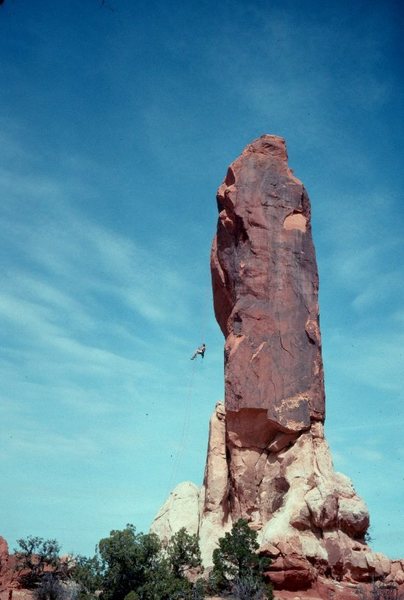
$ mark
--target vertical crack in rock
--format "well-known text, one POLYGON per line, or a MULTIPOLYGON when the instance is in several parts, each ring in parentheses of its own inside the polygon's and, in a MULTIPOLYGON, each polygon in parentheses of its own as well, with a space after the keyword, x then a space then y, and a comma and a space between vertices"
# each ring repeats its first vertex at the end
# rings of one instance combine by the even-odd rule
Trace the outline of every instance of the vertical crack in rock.
POLYGON ((204 564, 212 565, 212 553, 217 542, 239 517, 245 517, 258 533, 262 552, 272 557, 271 578, 275 587, 295 590, 310 586, 318 577, 327 576, 352 582, 382 577, 404 583, 402 568, 379 553, 373 553, 364 541, 370 518, 365 503, 357 496, 349 479, 334 471, 330 451, 324 436, 325 399, 318 302, 318 274, 311 232, 311 207, 306 190, 288 167, 285 141, 280 137, 265 135, 251 143, 230 166, 217 194, 219 217, 211 254, 211 268, 215 315, 225 338, 225 404, 217 404, 211 420, 204 483, 196 502, 193 484, 179 484, 151 527, 161 538, 185 520, 171 515, 172 511, 199 507, 197 522, 191 518, 190 532, 198 531, 204 564))

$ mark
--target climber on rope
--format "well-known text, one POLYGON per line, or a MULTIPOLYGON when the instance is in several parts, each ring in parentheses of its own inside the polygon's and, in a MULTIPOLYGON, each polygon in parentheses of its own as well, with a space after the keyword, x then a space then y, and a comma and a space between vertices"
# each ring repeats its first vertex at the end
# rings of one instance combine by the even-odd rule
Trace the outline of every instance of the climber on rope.
POLYGON ((198 356, 196 355, 201 355, 201 356, 203 360, 206 349, 206 346, 204 342, 202 345, 198 347, 191 358, 191 360, 193 360, 198 356))

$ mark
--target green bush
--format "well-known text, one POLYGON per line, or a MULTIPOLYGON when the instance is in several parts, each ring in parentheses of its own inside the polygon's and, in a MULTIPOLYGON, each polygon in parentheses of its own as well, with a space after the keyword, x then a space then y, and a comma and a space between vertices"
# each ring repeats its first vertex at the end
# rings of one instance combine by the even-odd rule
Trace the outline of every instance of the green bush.
POLYGON ((137 592, 157 575, 160 560, 161 546, 158 537, 154 534, 148 534, 136 533, 134 525, 128 524, 123 531, 112 531, 109 537, 101 540, 98 545, 103 575, 102 580, 103 600, 122 600, 132 591, 137 592))
POLYGON ((136 592, 132 591, 130 593, 125 596, 124 600, 140 600, 139 596, 136 592))
POLYGON ((249 527, 248 522, 244 519, 239 519, 233 526, 231 532, 227 532, 224 537, 219 539, 218 546, 214 551, 213 556, 214 566, 210 578, 211 587, 218 591, 224 590, 231 591, 241 600, 245 598, 257 598, 265 597, 272 598, 272 587, 265 584, 264 573, 270 563, 269 559, 260 557, 257 553, 259 546, 257 542, 257 533, 249 527))
POLYGON ((100 560, 97 554, 91 558, 79 555, 74 557, 74 566, 71 572, 71 578, 79 585, 79 600, 93 600, 96 596, 96 592, 102 589, 102 572, 100 560))
POLYGON ((183 577, 188 570, 192 568, 196 568, 201 566, 201 556, 197 536, 188 534, 185 528, 181 528, 170 540, 166 549, 168 558, 174 575, 179 578, 183 577))
POLYGON ((162 559, 152 578, 151 576, 142 587, 137 591, 141 600, 173 600, 188 599, 192 590, 192 585, 188 580, 174 576, 170 568, 168 561, 162 559))
POLYGON ((129 524, 123 531, 112 531, 109 537, 100 541, 98 547, 101 560, 101 578, 102 600, 156 600, 193 599, 194 586, 184 576, 189 569, 200 566, 201 561, 197 538, 188 534, 184 528, 173 536, 164 549, 155 534, 136 533, 134 526, 129 524))
POLYGON ((100 595, 102 600, 201 600, 204 596, 204 585, 200 582, 194 585, 186 577, 188 571, 202 566, 197 537, 189 535, 184 528, 175 534, 164 549, 156 534, 137 533, 134 525, 128 524, 125 529, 112 531, 108 537, 99 541, 97 554, 91 558, 78 555, 72 559, 73 566, 68 572, 66 563, 60 561, 59 554, 60 546, 56 541, 30 537, 18 541, 20 547, 16 550, 22 583, 35 590, 35 600, 96 600, 100 595))
POLYGON ((195 583, 192 589, 190 600, 203 600, 205 597, 207 589, 207 584, 206 580, 202 579, 198 579, 195 583))

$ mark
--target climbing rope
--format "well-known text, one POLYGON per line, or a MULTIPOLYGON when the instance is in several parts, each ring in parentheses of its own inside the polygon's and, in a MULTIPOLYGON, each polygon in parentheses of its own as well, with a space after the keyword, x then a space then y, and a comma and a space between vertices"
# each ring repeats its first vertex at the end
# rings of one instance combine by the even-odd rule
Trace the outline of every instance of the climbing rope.
POLYGON ((190 424, 191 401, 193 393, 194 382, 196 369, 196 359, 192 363, 191 371, 189 375, 187 391, 185 401, 185 407, 183 423, 178 448, 176 452, 169 480, 167 495, 172 491, 185 450, 187 444, 190 424))
MULTIPOLYGON (((195 375, 197 367, 197 363, 202 367, 204 360, 197 356, 192 362, 191 370, 189 374, 187 389, 185 397, 184 416, 179 444, 175 453, 168 484, 168 489, 166 497, 172 492, 174 486, 177 482, 177 478, 185 451, 188 445, 189 432, 191 421, 191 407, 193 403, 195 379, 195 375)), ((206 332, 208 323, 209 313, 208 307, 211 301, 211 286, 206 283, 202 301, 202 317, 199 321, 199 344, 206 343, 206 332)))
MULTIPOLYGON (((192 362, 191 370, 189 375, 186 395, 185 400, 184 416, 178 449, 176 451, 170 475, 166 497, 170 494, 176 481, 177 476, 179 471, 188 442, 189 432, 191 420, 191 408, 194 392, 194 386, 197 363, 203 364, 203 360, 198 355, 192 362)), ((210 286, 206 286, 203 304, 203 313, 199 328, 200 338, 200 343, 205 343, 205 337, 209 315, 208 306, 208 301, 210 301, 210 286)))

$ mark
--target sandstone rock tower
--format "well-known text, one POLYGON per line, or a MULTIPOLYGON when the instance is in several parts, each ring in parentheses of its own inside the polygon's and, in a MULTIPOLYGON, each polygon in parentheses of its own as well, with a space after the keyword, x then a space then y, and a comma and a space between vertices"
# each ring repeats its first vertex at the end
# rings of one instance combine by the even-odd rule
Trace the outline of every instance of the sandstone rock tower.
MULTIPOLYGON (((368 580, 371 576, 393 575, 391 562, 383 555, 371 552, 364 539, 369 523, 367 507, 356 494, 348 478, 334 471, 329 448, 324 438, 325 403, 318 302, 318 274, 311 231, 309 198, 303 185, 289 170, 285 143, 282 138, 265 134, 249 145, 230 167, 217 195, 219 215, 217 230, 212 249, 211 264, 215 314, 225 338, 225 404, 218 403, 211 420, 204 483, 201 491, 191 483, 181 484, 174 490, 154 521, 152 528, 162 538, 168 537, 183 525, 199 536, 205 563, 209 564, 217 539, 240 517, 245 517, 258 532, 262 551, 273 556, 272 579, 281 586, 288 586, 288 578, 310 585, 319 575, 354 581, 368 580)), ((393 567, 394 574, 401 572, 402 564, 393 567)))

